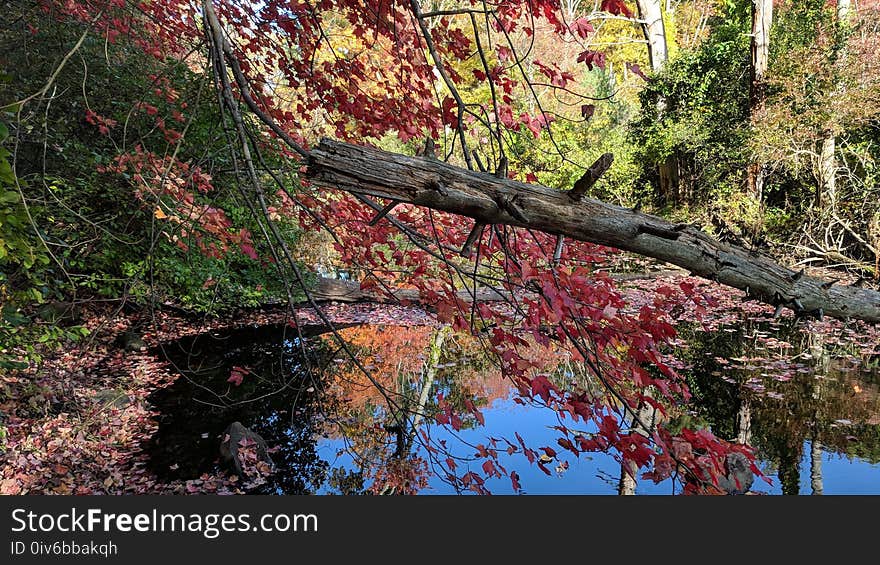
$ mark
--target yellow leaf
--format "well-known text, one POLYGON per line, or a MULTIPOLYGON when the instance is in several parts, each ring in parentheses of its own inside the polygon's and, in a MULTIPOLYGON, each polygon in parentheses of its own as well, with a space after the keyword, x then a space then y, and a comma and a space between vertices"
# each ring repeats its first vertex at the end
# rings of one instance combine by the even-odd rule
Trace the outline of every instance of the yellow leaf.
POLYGON ((160 207, 157 207, 154 213, 154 216, 158 219, 163 219, 167 218, 167 214, 164 213, 160 207))

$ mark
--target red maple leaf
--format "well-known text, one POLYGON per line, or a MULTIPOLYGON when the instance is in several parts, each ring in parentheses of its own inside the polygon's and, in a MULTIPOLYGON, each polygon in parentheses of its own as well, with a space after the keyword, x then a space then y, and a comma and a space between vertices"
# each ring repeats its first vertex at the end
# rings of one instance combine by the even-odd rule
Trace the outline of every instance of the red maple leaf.
POLYGON ((631 11, 622 0, 603 0, 601 4, 601 10, 614 15, 622 15, 629 18, 633 16, 631 11))
POLYGON ((531 390, 534 395, 540 397, 546 401, 550 401, 550 392, 556 390, 556 388, 544 375, 538 375, 531 381, 531 390))
POLYGON ((582 38, 586 39, 590 33, 594 33, 595 29, 587 19, 583 17, 581 17, 572 22, 569 27, 575 33, 582 38))
POLYGON ((604 69, 606 65, 604 53, 596 51, 586 50, 579 54, 576 62, 584 62, 591 71, 595 67, 604 69))
POLYGON ((250 374, 250 370, 244 367, 234 366, 231 371, 229 378, 226 381, 232 383, 236 386, 241 386, 244 377, 250 374))

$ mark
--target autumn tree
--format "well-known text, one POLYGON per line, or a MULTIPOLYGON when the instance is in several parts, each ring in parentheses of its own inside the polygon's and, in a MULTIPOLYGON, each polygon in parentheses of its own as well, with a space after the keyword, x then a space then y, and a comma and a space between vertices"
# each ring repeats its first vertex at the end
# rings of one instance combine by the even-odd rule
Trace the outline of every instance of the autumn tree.
MULTIPOLYGON (((687 282, 662 289, 649 304, 629 305, 612 278, 600 268, 617 248, 655 257, 746 291, 746 296, 806 315, 880 319, 878 293, 808 277, 753 252, 713 239, 691 224, 673 222, 589 198, 592 187, 614 165, 611 153, 577 165, 584 172, 572 186, 541 187, 534 172, 511 166, 524 141, 545 138, 561 159, 571 160, 554 135, 559 122, 577 120, 589 126, 595 97, 561 61, 537 59, 530 48, 537 33, 551 34, 586 69, 604 69, 606 53, 593 43, 598 22, 622 18, 631 23, 632 8, 621 0, 602 0, 597 11, 570 20, 553 0, 429 3, 416 0, 369 3, 350 1, 240 3, 233 1, 129 4, 120 1, 42 2, 39 6, 57 21, 81 30, 37 92, 11 103, 20 133, 51 103, 51 88, 89 37, 141 50, 167 69, 185 66, 207 83, 222 144, 211 156, 222 155, 229 191, 247 211, 247 230, 202 197, 215 189, 213 176, 205 173, 198 140, 189 138, 187 111, 159 72, 149 94, 164 99, 168 107, 137 100, 122 112, 111 103, 85 111, 82 118, 106 137, 115 154, 96 170, 130 189, 128 202, 153 221, 177 224, 192 240, 170 239, 174 246, 216 258, 237 252, 278 275, 291 304, 300 291, 325 324, 332 326, 309 291, 309 275, 297 260, 297 247, 282 226, 294 218, 305 231, 324 230, 341 259, 363 273, 360 286, 392 295, 401 286, 417 292, 420 302, 434 309, 440 322, 475 335, 518 391, 520 400, 546 406, 573 424, 560 425, 557 447, 540 447, 549 458, 559 449, 578 455, 595 451, 612 451, 625 469, 657 481, 683 475, 711 490, 728 452, 750 453, 748 447, 719 440, 709 429, 679 430, 642 421, 646 405, 662 419, 689 398, 688 388, 665 354, 674 333, 674 305, 689 301, 699 310, 711 307, 714 299, 687 282), (563 348, 604 388, 599 395, 576 380, 551 380, 532 352, 563 348), (129 144, 122 122, 128 111, 137 112, 157 144, 129 144), (539 86, 574 112, 554 112, 537 93, 539 86), (493 288, 500 300, 478 300, 478 289, 493 288)), ((497 465, 497 449, 480 451, 484 470, 455 477, 462 487, 485 493, 485 478, 505 475, 516 485, 517 478, 497 465)), ((757 43, 754 99, 763 98, 767 33, 757 43)), ((549 474, 534 448, 510 440, 510 447, 549 474)), ((353 368, 381 391, 389 388, 352 354, 353 368)), ((439 421, 456 428, 453 407, 438 400, 439 421)), ((296 310, 291 309, 289 325, 301 327, 296 310)), ((760 18, 765 33, 769 27, 769 7, 760 18)), ((478 407, 464 406, 477 419, 478 407)), ((411 410, 397 418, 417 418, 411 410)))
POLYGON ((761 160, 773 163, 778 178, 775 185, 789 185, 788 195, 798 192, 801 205, 797 207, 806 219, 795 227, 800 256, 807 261, 825 261, 844 265, 867 276, 872 276, 877 255, 871 227, 877 209, 872 204, 873 167, 859 164, 873 162, 872 146, 874 137, 872 121, 877 114, 877 9, 865 3, 858 11, 848 11, 846 5, 829 7, 825 2, 782 4, 777 12, 780 23, 777 36, 779 44, 773 63, 769 87, 771 91, 763 117, 755 123, 756 130, 752 147, 761 160), (845 18, 844 24, 840 19, 841 11, 845 18))

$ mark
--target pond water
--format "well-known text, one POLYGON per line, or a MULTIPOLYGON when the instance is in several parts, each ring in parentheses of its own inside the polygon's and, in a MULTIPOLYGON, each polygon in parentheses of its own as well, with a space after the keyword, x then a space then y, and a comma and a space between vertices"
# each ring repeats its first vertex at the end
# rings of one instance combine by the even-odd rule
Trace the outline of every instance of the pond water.
MULTIPOLYGON (((185 479, 220 470, 218 446, 225 428, 235 420, 262 435, 277 469, 251 492, 283 494, 343 494, 410 491, 426 494, 456 494, 444 470, 451 457, 459 475, 484 463, 474 456, 477 446, 498 437, 501 452, 518 433, 529 447, 556 445, 558 416, 546 408, 516 402, 517 396, 474 338, 430 326, 383 325, 339 327, 337 338, 316 328, 300 334, 289 327, 267 326, 190 337, 164 346, 163 353, 182 375, 172 385, 153 394, 150 399, 159 413, 159 428, 149 445, 153 470, 161 477, 185 479), (484 422, 463 415, 459 432, 433 422, 439 393, 450 405, 480 407, 484 422), (397 413, 414 414, 415 435, 399 433, 397 413), (417 457, 425 464, 402 463, 401 453, 417 457), (241 386, 228 382, 234 370, 243 375, 241 386), (364 376, 349 354, 373 375, 374 383, 364 376)), ((858 348, 859 335, 844 331, 822 336, 786 320, 715 327, 712 331, 682 326, 675 353, 695 398, 682 418, 690 426, 707 427, 724 439, 737 438, 739 416, 748 407, 750 439, 768 481, 756 480, 751 492, 770 494, 880 494, 880 373, 877 356, 858 348)), ((621 466, 608 454, 559 454, 547 464, 549 476, 519 454, 498 457, 501 464, 518 473, 522 494, 617 494, 621 466)), ((682 485, 639 480, 636 494, 679 494, 682 485)), ((485 486, 495 494, 514 494, 510 478, 488 479, 485 486)), ((547 359, 556 374, 570 377, 579 369, 560 357, 547 359)))

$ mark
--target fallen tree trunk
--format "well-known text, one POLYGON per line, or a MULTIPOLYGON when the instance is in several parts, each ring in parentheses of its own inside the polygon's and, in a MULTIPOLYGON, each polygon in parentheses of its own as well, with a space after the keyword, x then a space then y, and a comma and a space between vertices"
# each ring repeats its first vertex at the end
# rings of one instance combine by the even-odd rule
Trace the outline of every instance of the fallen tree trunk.
MULTIPOLYGON (((331 301, 351 303, 368 302, 409 302, 417 304, 423 302, 420 290, 403 288, 397 289, 363 289, 360 283, 356 281, 328 278, 319 276, 313 289, 309 290, 311 299, 317 301, 331 301)), ((479 302, 508 301, 513 299, 511 293, 484 286, 478 288, 458 291, 457 296, 462 302, 469 303, 475 299, 479 302)), ((676 270, 665 270, 654 273, 633 273, 613 274, 609 275, 612 279, 620 281, 627 281, 665 276, 673 276, 683 272, 676 270)), ((534 293, 522 292, 523 296, 535 297, 534 293)))
POLYGON ((691 225, 671 223, 661 218, 545 187, 496 177, 489 174, 468 171, 431 158, 411 157, 325 139, 311 151, 306 175, 314 185, 340 189, 359 194, 385 198, 470 217, 483 224, 502 224, 523 227, 645 255, 682 267, 695 275, 746 291, 749 297, 773 305, 792 309, 797 314, 829 315, 841 319, 860 319, 872 322, 880 322, 880 292, 828 282, 783 267, 764 255, 718 241, 691 225))
MULTIPOLYGON (((414 303, 421 303, 421 293, 416 289, 394 289, 389 292, 381 290, 362 290, 360 282, 319 277, 315 286, 310 292, 311 298, 316 301, 333 301, 353 303, 362 302, 371 302, 408 301, 414 303)), ((479 301, 497 301, 510 300, 509 296, 494 289, 486 287, 477 288, 476 293, 471 290, 464 290, 457 293, 459 299, 465 302, 470 302, 475 298, 479 301)))

